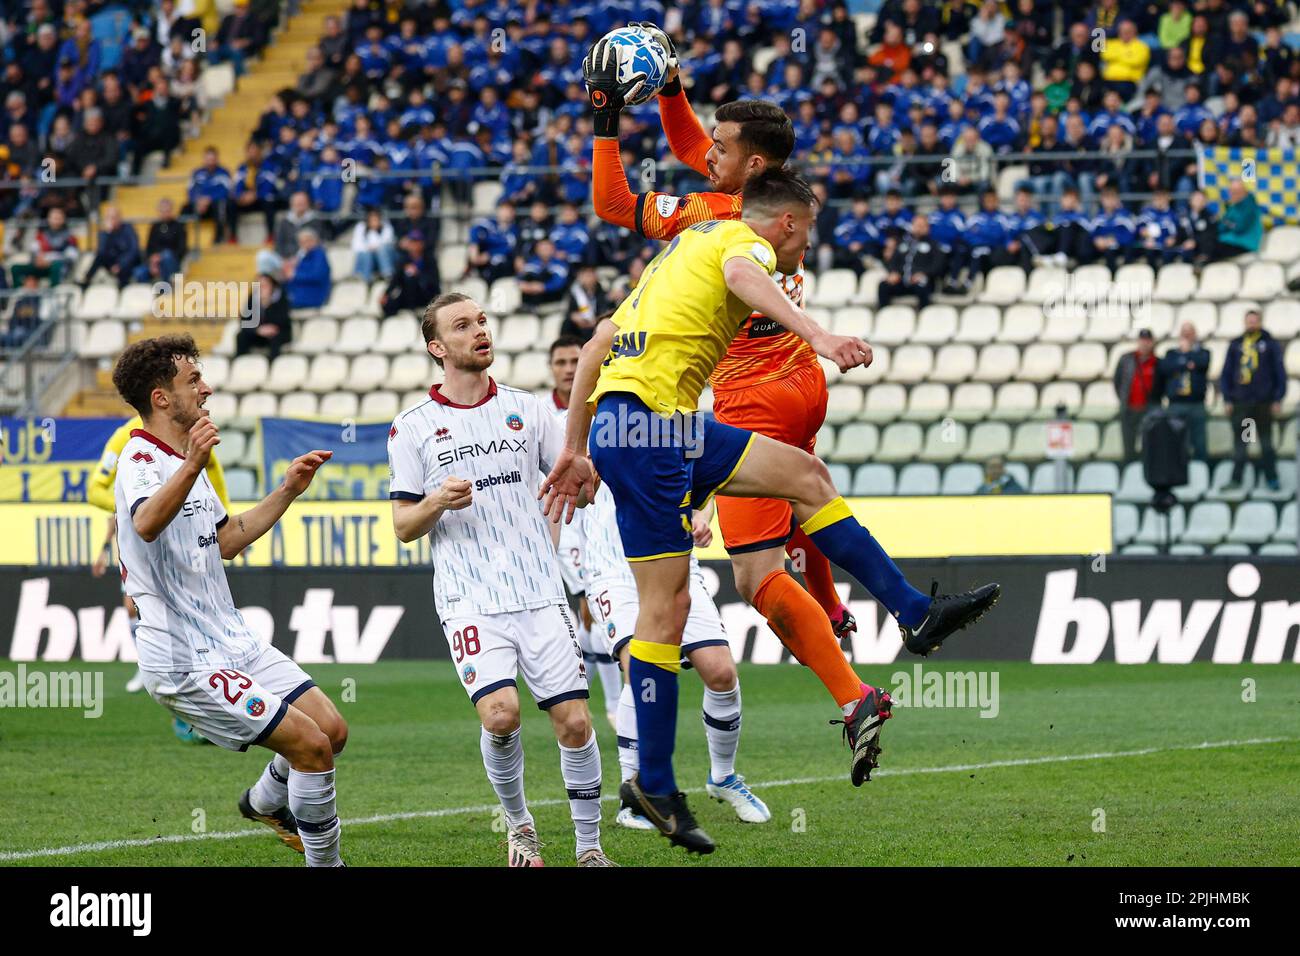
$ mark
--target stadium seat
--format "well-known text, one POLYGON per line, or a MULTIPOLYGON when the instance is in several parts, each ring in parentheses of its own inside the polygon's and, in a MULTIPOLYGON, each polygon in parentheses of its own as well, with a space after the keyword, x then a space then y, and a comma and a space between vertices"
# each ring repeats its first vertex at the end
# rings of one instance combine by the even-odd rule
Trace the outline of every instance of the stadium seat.
POLYGON ((1281 265, 1275 262, 1259 261, 1248 265, 1242 278, 1238 295, 1243 298, 1267 302, 1283 294, 1286 286, 1284 271, 1281 265))
POLYGON ((1029 276, 1026 291, 1021 297, 1021 301, 1038 304, 1061 300, 1065 294, 1069 280, 1069 274, 1065 269, 1054 266, 1040 266, 1033 269, 1029 276))
POLYGON ((1024 422, 1016 425, 1012 446, 1006 455, 1009 459, 1017 461, 1036 461, 1044 458, 1046 447, 1046 424, 1042 422, 1024 422))
MULTIPOLYGON (((967 438, 967 429, 965 425, 954 420, 949 419, 931 424, 926 432, 923 446, 917 457, 922 461, 947 463, 962 457, 965 450, 967 438)), ((926 493, 937 493, 938 479, 936 474, 936 491, 926 493)))
POLYGON ((940 474, 937 465, 926 463, 913 463, 903 466, 899 472, 895 491, 897 495, 924 496, 939 494, 940 484, 940 474))
POLYGON ((1204 461, 1193 460, 1188 463, 1188 483, 1173 490, 1179 500, 1187 503, 1191 503, 1204 497, 1209 490, 1210 478, 1209 467, 1204 461))
POLYGON ((838 492, 843 495, 855 494, 852 490, 852 473, 848 466, 840 463, 828 463, 827 467, 832 483, 838 492))
POLYGON ((238 321, 227 321, 222 323, 219 341, 211 350, 209 354, 230 357, 235 355, 239 325, 238 321))
POLYGON ((1184 508, 1180 506, 1173 506, 1168 513, 1168 528, 1167 533, 1165 519, 1155 508, 1148 507, 1144 508, 1141 526, 1134 539, 1137 543, 1160 546, 1177 541, 1183 536, 1187 527, 1187 520, 1184 508))
POLYGON ((955 342, 983 345, 998 340, 1001 323, 1001 313, 997 307, 988 305, 970 305, 963 309, 961 313, 959 326, 953 338, 955 342))
POLYGON ((874 456, 878 460, 884 462, 907 462, 916 457, 923 446, 924 436, 920 426, 912 422, 893 422, 885 427, 881 434, 879 446, 874 456))
POLYGON ((314 417, 318 414, 319 397, 313 393, 305 391, 297 391, 281 396, 278 410, 280 417, 309 419, 314 417))
POLYGON ((233 420, 237 417, 238 405, 238 397, 227 391, 218 391, 209 397, 205 405, 214 421, 220 427, 233 420))
POLYGON ((522 301, 517 280, 512 276, 497 278, 491 285, 487 298, 487 308, 490 314, 508 314, 518 311, 522 301))
POLYGON ((1170 556, 1198 557, 1205 555, 1205 548, 1201 545, 1182 542, 1178 542, 1170 545, 1167 552, 1170 556))
POLYGON ((347 388, 359 394, 364 394, 379 388, 386 383, 389 369, 389 361, 386 356, 373 353, 356 356, 351 360, 347 382, 347 388))
POLYGON ((1090 382, 1084 390, 1077 417, 1099 421, 1111 421, 1118 416, 1120 408, 1118 397, 1115 392, 1113 383, 1108 380, 1090 382))
POLYGON ((886 274, 882 269, 869 269, 859 278, 857 293, 855 300, 855 304, 875 308, 878 304, 878 289, 880 282, 885 278, 886 274))
POLYGON ((367 309, 369 290, 367 285, 359 279, 347 279, 333 283, 328 302, 322 310, 323 314, 340 319, 348 319, 362 315, 367 309))
POLYGON ((340 388, 347 379, 349 364, 345 356, 332 353, 316 355, 312 360, 309 374, 304 385, 307 390, 320 394, 325 394, 333 392, 340 388))
POLYGON ((471 195, 474 215, 491 215, 500 201, 503 191, 500 181, 486 180, 473 183, 471 195))
POLYGON ((815 442, 816 454, 826 461, 832 461, 836 443, 836 428, 824 424, 818 431, 815 442))
POLYGON ((1020 369, 1017 377, 1022 380, 1039 383, 1049 381, 1059 377, 1064 363, 1064 354, 1060 344, 1036 343, 1027 346, 1022 354, 1020 369))
POLYGON ((1297 527, 1297 504, 1295 500, 1285 503, 1281 508, 1278 521, 1273 536, 1274 541, 1288 542, 1294 545, 1300 532, 1297 527))
POLYGON ((336 283, 355 276, 355 255, 348 246, 328 245, 323 246, 330 269, 330 278, 336 283))
POLYGON ((1083 338, 1088 341, 1109 344, 1122 340, 1127 340, 1135 333, 1132 309, 1127 302, 1106 302, 1098 305, 1089 316, 1083 338))
MULTIPOLYGON (((871 310, 857 306, 849 306, 835 310, 829 327, 833 333, 841 335, 853 335, 870 340, 872 338, 873 316, 871 310)), ((813 313, 812 309, 808 309, 810 317, 813 313)))
POLYGON ((1186 322, 1191 322, 1196 329, 1199 338, 1206 339, 1213 337, 1218 327, 1218 308, 1213 302, 1193 301, 1185 303, 1178 307, 1174 333, 1186 322))
POLYGON ((376 390, 364 393, 361 399, 358 411, 358 416, 361 421, 369 422, 374 421, 391 422, 396 416, 400 409, 400 397, 396 392, 385 390, 376 390))
POLYGON ((338 337, 339 324, 335 319, 327 317, 314 317, 304 321, 289 346, 290 351, 309 356, 313 356, 332 349, 338 337))
POLYGON ((1196 295, 1198 299, 1211 302, 1223 302, 1238 297, 1241 281, 1241 269, 1235 262, 1212 262, 1204 267, 1196 295))
MULTIPOLYGON (((1112 512, 1112 537, 1115 545, 1122 545, 1130 543, 1137 533, 1139 525, 1139 515, 1137 507, 1131 504, 1118 503, 1113 505, 1112 512)), ((1083 491, 1081 477, 1079 490, 1083 491)))
POLYGON ((1080 386, 1074 382, 1059 381, 1046 383, 1039 392, 1039 405, 1035 417, 1050 419, 1056 417, 1056 409, 1058 405, 1064 405, 1069 415, 1076 416, 1082 402, 1080 386))
POLYGON ((1252 311, 1262 311, 1260 303, 1251 299, 1235 299, 1219 306, 1219 320, 1216 334, 1220 339, 1228 340, 1244 332, 1244 319, 1247 312, 1252 311))
POLYGON ((1065 494, 1074 490, 1074 472, 1072 466, 1066 461, 1063 475, 1064 483, 1063 488, 1058 482, 1057 461, 1043 461, 1036 465, 1031 474, 1030 492, 1036 494, 1065 494))
POLYGON ((1001 332, 995 341, 1017 345, 1025 345, 1042 340, 1045 320, 1044 310, 1037 306, 1018 304, 1004 310, 1001 326, 1001 332))
POLYGON ((955 384, 967 380, 975 373, 977 365, 977 353, 974 346, 967 344, 948 344, 940 347, 934 357, 934 368, 930 378, 935 382, 955 384))
POLYGON ((1084 338, 1088 323, 1088 313, 1082 306, 1074 304, 1049 304, 1045 309, 1045 321, 1042 333, 1035 338, 1035 342, 1066 344, 1079 341, 1084 338))
POLYGON ((967 457, 975 461, 983 462, 995 456, 1005 456, 1011 447, 1012 434, 1010 426, 1004 422, 996 421, 987 421, 976 424, 971 430, 968 438, 967 457))
POLYGON ((878 310, 875 315, 871 337, 873 345, 878 342, 883 345, 897 346, 914 341, 916 316, 914 310, 908 305, 890 305, 878 310))
POLYGON ((1133 324, 1136 328, 1144 325, 1152 330, 1153 334, 1158 341, 1176 335, 1175 319, 1176 315, 1176 308, 1173 303, 1152 301, 1144 304, 1142 308, 1134 310, 1133 324))
POLYGON ((278 356, 270 365, 268 375, 259 387, 269 392, 279 394, 295 391, 302 388, 309 370, 309 361, 307 357, 299 354, 287 353, 278 356))
POLYGON ((229 377, 230 365, 230 360, 224 356, 218 355, 207 355, 202 358, 202 375, 204 380, 216 393, 224 390, 229 377))
POLYGON ((429 400, 429 394, 428 390, 413 390, 402 393, 400 404, 400 409, 409 409, 421 404, 429 400))
POLYGON ((951 396, 949 414, 957 420, 971 422, 986 418, 992 412, 994 400, 994 391, 990 384, 982 382, 966 382, 956 386, 951 396))
POLYGON ((89 322, 109 318, 116 313, 119 301, 119 292, 116 285, 105 285, 95 284, 87 288, 72 313, 78 319, 89 322))
POLYGON ((1075 490, 1079 493, 1097 493, 1115 495, 1119 487, 1120 475, 1118 467, 1112 462, 1089 461, 1082 464, 1078 470, 1075 490))
POLYGON ((533 351, 519 354, 515 361, 510 384, 518 388, 529 389, 539 388, 550 381, 549 359, 546 353, 533 351))
POLYGON ((850 269, 832 269, 819 274, 816 279, 816 298, 809 294, 808 299, 823 307, 832 308, 849 305, 856 297, 858 278, 850 269))
POLYGON ((1293 557, 1297 556, 1298 550, 1296 543, 1289 543, 1271 542, 1260 546, 1257 552, 1260 556, 1293 557))
POLYGON ((1017 266, 999 266, 990 270, 986 278, 985 288, 978 296, 980 302, 997 305, 1010 305, 1022 299, 1026 288, 1026 279, 1025 272, 1017 266))
POLYGON ((239 403, 238 413, 235 417, 236 421, 251 427, 262 417, 278 417, 278 400, 276 395, 263 391, 252 391, 243 395, 239 403))
POLYGON ((1201 501, 1192 507, 1187 517, 1186 526, 1180 537, 1185 542, 1212 546, 1225 539, 1231 528, 1231 511, 1228 505, 1222 502, 1201 501))
POLYGON ((1062 378, 1078 382, 1089 382, 1105 376, 1108 358, 1106 347, 1096 342, 1077 342, 1067 348, 1060 374, 1062 378))
MULTIPOLYGON (((888 377, 892 359, 892 352, 888 347, 872 343, 873 361, 869 366, 859 366, 842 375, 845 381, 866 385, 882 381, 888 377)), ((828 380, 841 374, 833 363, 823 359, 822 363, 827 372, 828 380)))
POLYGON ((863 406, 863 391, 861 387, 851 384, 837 383, 829 387, 827 404, 826 421, 833 423, 847 422, 858 418, 863 406))
POLYGON ((1173 263, 1164 266, 1157 272, 1154 299, 1158 302, 1185 303, 1197 296, 1197 283, 1195 271, 1189 263, 1173 263))
POLYGON ((1014 377, 1020 364, 1020 353, 1016 346, 1002 343, 985 345, 980 351, 978 364, 973 377, 974 381, 995 384, 1003 383, 1014 377))
POLYGON ((908 405, 903 417, 910 420, 925 422, 931 422, 949 415, 950 394, 946 385, 935 383, 923 383, 912 387, 908 395, 908 405))
POLYGON ((997 389, 993 414, 1000 418, 1011 420, 1018 420, 1032 416, 1038 405, 1038 390, 1034 385, 1026 382, 1007 382, 997 389))
POLYGON ((125 327, 121 322, 111 319, 101 319, 84 326, 85 333, 77 337, 79 341, 77 352, 82 358, 104 360, 115 358, 125 347, 127 343, 125 327))
POLYGON ((931 305, 922 309, 917 318, 916 328, 912 341, 923 344, 940 345, 951 342, 956 334, 958 326, 958 314, 956 309, 949 305, 931 305))
POLYGON ((943 495, 969 495, 974 493, 984 480, 984 475, 982 467, 971 462, 960 462, 949 465, 944 471, 940 491, 943 495))
POLYGON ((1230 556, 1235 557, 1239 556, 1243 557, 1252 555, 1252 550, 1250 546, 1242 543, 1228 542, 1214 546, 1209 553, 1214 556, 1230 556))
POLYGON ((1296 339, 1288 344, 1284 352, 1284 366, 1288 375, 1295 376, 1300 376, 1300 339, 1296 339))
POLYGON ((1261 258, 1267 261, 1289 264, 1300 261, 1300 228, 1282 225, 1277 225, 1265 232, 1261 258))
POLYGON ((1255 545, 1261 544, 1272 538, 1276 530, 1278 519, 1276 508, 1271 502, 1253 500, 1244 502, 1237 507, 1234 514, 1232 527, 1226 537, 1226 541, 1255 545))
POLYGON ((853 464, 864 462, 876 456, 880 438, 877 426, 866 422, 856 422, 844 426, 837 430, 834 453, 835 460, 853 464))
POLYGON ((248 440, 245 432, 234 428, 221 429, 219 457, 223 465, 223 470, 227 467, 244 462, 248 449, 248 440))
POLYGON ((1154 292, 1156 278, 1155 271, 1147 263, 1131 263, 1122 266, 1116 271, 1113 284, 1118 291, 1118 300, 1130 304, 1149 302, 1154 292))
POLYGON ((378 340, 374 346, 375 350, 386 355, 395 356, 415 350, 423 350, 424 343, 418 320, 411 313, 399 313, 382 320, 378 340))
POLYGON ((387 385, 394 390, 402 392, 420 389, 427 390, 432 381, 432 358, 425 352, 416 353, 408 352, 394 356, 390 367, 387 385))
POLYGON ((866 390, 865 402, 860 415, 861 419, 871 422, 886 423, 900 418, 906 406, 907 392, 901 385, 893 383, 884 383, 866 390))
POLYGON ((515 353, 526 352, 540 347, 544 341, 541 335, 540 321, 536 315, 523 313, 506 316, 501 322, 499 330, 495 332, 493 344, 496 351, 500 352, 515 353))
POLYGON ((1131 544, 1122 548, 1120 553, 1127 556, 1153 556, 1159 553, 1158 549, 1154 545, 1136 544, 1131 544))
POLYGON ((269 378, 269 361, 265 355, 258 353, 248 353, 231 361, 226 387, 228 391, 238 395, 261 389, 269 378))
POLYGON ((928 346, 908 344, 898 347, 892 352, 890 379, 908 386, 930 378, 933 365, 933 354, 928 346))
POLYGON ((348 390, 347 392, 332 392, 322 397, 318 413, 321 418, 336 422, 355 422, 358 416, 359 406, 357 394, 348 390))
POLYGON ((852 494, 856 496, 887 496, 895 494, 896 476, 892 466, 879 463, 868 463, 858 467, 854 475, 852 486, 852 494))
POLYGON ((361 355, 371 351, 378 339, 379 329, 378 320, 372 317, 354 315, 342 321, 338 338, 333 347, 333 351, 342 355, 361 355))
POLYGON ((1123 469, 1119 489, 1116 496, 1118 500, 1145 505, 1151 502, 1155 491, 1145 481, 1142 462, 1134 461, 1126 464, 1123 469))
POLYGON ((1073 427, 1074 449, 1074 458, 1079 461, 1097 456, 1102 440, 1102 432, 1097 423, 1088 421, 1075 421, 1073 427))
POLYGON ((1265 303, 1262 317, 1264 327, 1276 338, 1283 341, 1300 336, 1300 301, 1293 299, 1276 299, 1265 303))
POLYGON ((259 497, 255 472, 245 468, 233 468, 224 471, 227 488, 227 492, 232 502, 255 502, 259 497))
POLYGON ((153 286, 148 283, 131 283, 122 290, 116 306, 111 316, 124 321, 141 321, 151 316, 155 297, 153 293, 153 286))

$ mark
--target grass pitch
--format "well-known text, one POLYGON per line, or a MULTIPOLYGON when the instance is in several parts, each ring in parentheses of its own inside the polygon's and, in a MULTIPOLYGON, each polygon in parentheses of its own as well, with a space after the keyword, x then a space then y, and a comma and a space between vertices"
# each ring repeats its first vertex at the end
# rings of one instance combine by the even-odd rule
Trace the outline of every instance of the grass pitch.
MULTIPOLYGON (((1285 665, 1061 666, 948 662, 924 669, 997 671, 1000 691, 996 718, 981 718, 977 709, 899 707, 883 731, 882 768, 858 791, 847 782, 849 753, 828 721, 837 712, 814 676, 798 666, 741 666, 745 714, 738 767, 774 814, 766 825, 742 825, 728 808, 694 792, 691 805, 720 848, 711 858, 688 858, 657 835, 613 826, 619 764, 598 691, 593 700, 605 776, 605 848, 622 865, 1297 865, 1300 854, 1300 668, 1285 665), (1243 701, 1245 680, 1253 682, 1254 701, 1243 701)), ((166 713, 145 695, 126 695, 127 665, 71 664, 58 667, 104 670, 106 702, 99 720, 74 710, 0 709, 0 863, 7 865, 300 866, 302 858, 238 815, 235 802, 261 771, 269 752, 238 754, 176 741, 166 713)), ((367 666, 317 665, 308 668, 350 722, 350 744, 338 763, 344 857, 350 865, 504 865, 503 834, 494 828, 494 798, 479 759, 477 721, 447 662, 390 662, 367 666), (355 702, 341 701, 348 680, 355 681, 355 702)), ((525 697, 526 784, 549 865, 572 865, 573 839, 550 723, 525 697)), ((697 677, 683 671, 677 758, 678 785, 699 792, 708 773, 697 677)), ((911 661, 858 670, 893 690, 895 672, 912 672, 911 661)))

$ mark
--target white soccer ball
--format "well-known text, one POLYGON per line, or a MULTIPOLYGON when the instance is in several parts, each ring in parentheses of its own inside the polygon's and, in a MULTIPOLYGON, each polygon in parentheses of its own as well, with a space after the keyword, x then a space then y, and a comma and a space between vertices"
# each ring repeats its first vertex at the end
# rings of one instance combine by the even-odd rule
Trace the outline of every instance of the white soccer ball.
POLYGON ((618 48, 619 60, 618 78, 620 83, 627 83, 640 73, 645 75, 645 82, 625 103, 630 106, 643 104, 659 93, 665 82, 668 65, 668 54, 657 40, 641 27, 621 27, 610 32, 604 37, 618 48))

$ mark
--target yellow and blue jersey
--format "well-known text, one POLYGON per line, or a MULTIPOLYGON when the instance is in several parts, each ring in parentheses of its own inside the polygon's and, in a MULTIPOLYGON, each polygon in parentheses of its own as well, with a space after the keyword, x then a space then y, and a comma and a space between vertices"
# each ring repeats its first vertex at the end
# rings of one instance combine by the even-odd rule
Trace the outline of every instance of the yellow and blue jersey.
MULTIPOLYGON (((142 419, 137 415, 126 422, 116 430, 105 445, 98 465, 92 475, 87 487, 87 500, 100 509, 112 513, 116 508, 114 485, 119 457, 133 430, 143 428, 142 419)), ((215 449, 210 454, 206 472, 211 485, 228 514, 231 508, 222 470, 215 449)))
POLYGON ((723 270, 725 262, 738 256, 751 260, 771 276, 777 269, 774 248, 744 222, 712 220, 694 224, 677 235, 647 266, 640 282, 611 318, 618 329, 590 401, 594 404, 602 395, 617 392, 635 394, 651 410, 663 416, 696 411, 701 390, 752 309, 727 288, 723 270))

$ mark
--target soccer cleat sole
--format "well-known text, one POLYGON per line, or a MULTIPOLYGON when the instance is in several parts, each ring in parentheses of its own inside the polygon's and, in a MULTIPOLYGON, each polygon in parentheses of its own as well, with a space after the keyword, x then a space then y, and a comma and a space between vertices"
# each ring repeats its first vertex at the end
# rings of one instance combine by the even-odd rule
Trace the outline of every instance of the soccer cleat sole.
POLYGON ((241 800, 240 811, 243 817, 254 822, 260 823, 272 829, 283 844, 299 853, 305 853, 300 835, 289 830, 278 820, 274 817, 258 813, 246 804, 247 796, 246 792, 245 799, 241 800))
POLYGON ((860 736, 854 748, 851 766, 851 781, 855 788, 870 780, 870 772, 879 766, 879 757, 882 752, 879 742, 885 721, 892 717, 892 701, 887 694, 883 694, 881 707, 884 715, 879 715, 876 723, 860 736))
POLYGON ((932 643, 924 649, 915 648, 905 642, 908 651, 923 657, 928 657, 930 653, 941 648, 944 642, 955 633, 976 623, 996 605, 1000 599, 1001 593, 1000 585, 997 591, 989 602, 982 607, 975 610, 959 623, 940 640, 932 643))

